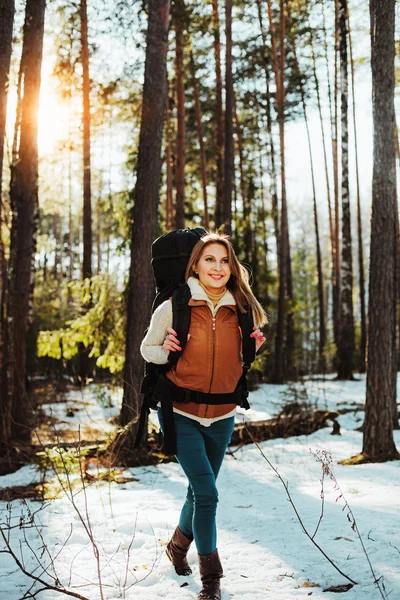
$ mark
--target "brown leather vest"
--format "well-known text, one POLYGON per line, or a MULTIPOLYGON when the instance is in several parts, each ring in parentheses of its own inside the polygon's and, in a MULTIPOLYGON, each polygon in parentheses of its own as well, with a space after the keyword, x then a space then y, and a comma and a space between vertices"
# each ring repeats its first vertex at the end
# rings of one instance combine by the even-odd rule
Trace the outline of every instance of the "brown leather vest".
MULTIPOLYGON (((223 306, 219 308, 214 319, 206 301, 190 299, 189 304, 191 308, 191 319, 189 331, 190 337, 180 358, 176 364, 166 375, 176 386, 208 393, 230 393, 234 391, 243 372, 240 354, 241 350, 241 335, 235 306, 223 306)), ((237 405, 233 404, 216 406, 191 403, 172 403, 175 407, 190 414, 207 417, 221 416, 231 411, 237 405)))

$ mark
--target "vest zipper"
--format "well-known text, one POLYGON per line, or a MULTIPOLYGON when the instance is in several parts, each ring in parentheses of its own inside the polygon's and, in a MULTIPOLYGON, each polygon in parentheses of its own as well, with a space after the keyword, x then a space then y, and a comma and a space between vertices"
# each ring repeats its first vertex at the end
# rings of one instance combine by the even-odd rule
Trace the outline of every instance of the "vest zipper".
POLYGON ((212 353, 212 370, 210 383, 209 392, 210 394, 213 379, 214 369, 214 364, 215 344, 215 339, 216 321, 216 317, 212 317, 212 330, 213 334, 212 353))

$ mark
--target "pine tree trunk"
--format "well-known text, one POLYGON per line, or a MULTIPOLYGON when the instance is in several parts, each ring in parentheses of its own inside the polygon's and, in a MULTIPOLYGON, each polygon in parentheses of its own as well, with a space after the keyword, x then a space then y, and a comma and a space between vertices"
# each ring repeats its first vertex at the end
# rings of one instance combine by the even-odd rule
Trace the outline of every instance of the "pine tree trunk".
POLYGON ((131 424, 122 440, 124 447, 129 450, 133 450, 133 443, 136 436, 142 400, 139 393, 140 385, 143 374, 143 361, 140 355, 140 345, 146 328, 150 319, 152 301, 154 296, 154 286, 151 265, 151 245, 157 234, 158 211, 162 161, 161 157, 163 124, 165 112, 166 78, 166 61, 168 38, 169 0, 149 0, 148 9, 148 25, 142 111, 133 217, 126 340, 123 401, 120 417, 121 425, 131 424))
POLYGON ((241 191, 243 210, 243 218, 242 225, 245 261, 251 266, 253 262, 253 254, 254 250, 253 235, 251 219, 251 202, 249 198, 248 187, 246 181, 245 168, 243 150, 242 133, 237 113, 236 100, 236 96, 234 92, 233 97, 233 108, 235 127, 237 146, 237 151, 239 159, 240 191, 241 191))
POLYGON ((372 199, 371 240, 369 286, 367 386, 363 435, 363 455, 371 460, 385 460, 399 458, 393 439, 393 408, 396 404, 396 354, 395 339, 396 317, 396 246, 394 213, 395 207, 395 159, 394 136, 394 40, 395 0, 370 0, 372 89, 374 136, 374 153, 372 199))
MULTIPOLYGON (((397 361, 397 368, 399 371, 400 365, 400 228, 398 206, 398 192, 396 183, 397 179, 396 175, 395 180, 396 193, 395 194, 395 220, 396 236, 397 260, 396 279, 397 283, 396 287, 397 291, 397 304, 396 319, 397 339, 396 343, 397 361)), ((400 152, 398 130, 396 117, 395 113, 395 155, 400 168, 400 152)), ((397 169, 394 170, 397 176, 397 169)), ((397 413, 395 416, 397 421, 397 413)))
POLYGON ((216 130, 216 190, 215 213, 215 228, 220 227, 223 222, 223 199, 224 163, 223 159, 224 139, 224 121, 222 97, 221 51, 220 36, 219 11, 218 0, 212 0, 212 12, 214 43, 215 66, 216 72, 216 101, 215 108, 216 130))
POLYGON ((203 201, 204 210, 203 225, 208 231, 209 225, 208 200, 207 189, 207 164, 204 143, 202 116, 198 87, 198 83, 196 75, 196 71, 192 49, 190 49, 190 60, 191 74, 194 94, 197 131, 199 145, 200 155, 201 179, 202 183, 203 201))
MULTIPOLYGON (((337 97, 338 93, 337 78, 337 49, 338 39, 337 0, 335 0, 335 24, 334 57, 334 108, 333 106, 330 79, 330 74, 327 37, 325 13, 325 0, 322 0, 322 12, 323 22, 322 26, 323 34, 323 42, 327 84, 329 110, 331 129, 331 142, 333 162, 334 198, 334 213, 329 199, 328 204, 330 231, 331 267, 331 281, 333 329, 335 345, 338 345, 339 333, 339 301, 340 293, 339 250, 339 231, 338 227, 339 219, 338 169, 337 122, 337 97)), ((326 177, 328 198, 330 198, 330 190, 328 173, 325 169, 326 177)), ((313 58, 314 79, 318 81, 315 62, 313 58)), ((320 120, 323 140, 324 140, 323 123, 321 119, 322 113, 320 110, 320 120)))
MULTIPOLYGON (((292 36, 292 46, 296 70, 298 76, 304 117, 307 135, 310 164, 311 178, 313 197, 313 207, 316 244, 317 271, 318 285, 319 328, 319 357, 318 364, 320 372, 326 373, 326 362, 324 352, 326 341, 325 308, 324 287, 319 230, 317 204, 317 198, 315 182, 315 175, 311 140, 304 87, 297 57, 297 52, 295 38, 292 36)), ((317 96, 319 108, 320 108, 319 90, 317 96)), ((326 160, 325 142, 324 145, 324 155, 326 160)), ((317 82, 316 72, 315 71, 314 75, 317 82)), ((329 189, 329 180, 326 181, 329 189)), ((325 166, 327 170, 327 164, 325 166)), ((321 112, 320 117, 322 118, 321 112)))
POLYGON ((167 232, 173 228, 173 161, 171 143, 171 133, 170 129, 171 125, 171 113, 169 97, 169 85, 168 78, 167 76, 166 87, 166 101, 165 132, 165 150, 166 172, 166 226, 167 232))
POLYGON ((91 143, 90 122, 90 88, 89 65, 88 29, 87 8, 87 4, 86 0, 80 0, 81 38, 81 56, 83 80, 82 90, 83 96, 83 252, 82 275, 83 279, 92 277, 92 221, 91 196, 91 151, 90 147, 91 143))
POLYGON ((267 129, 267 136, 269 151, 269 166, 270 188, 270 192, 272 204, 272 217, 274 225, 274 231, 276 242, 276 251, 278 263, 278 273, 279 271, 279 212, 277 186, 277 178, 275 162, 275 150, 272 132, 272 120, 270 82, 270 67, 268 61, 268 54, 269 50, 267 46, 267 41, 264 27, 262 11, 261 0, 257 0, 259 22, 263 45, 262 59, 266 83, 266 107, 267 129))
POLYGON ((54 278, 57 283, 57 296, 61 304, 61 288, 63 276, 63 266, 62 262, 63 256, 63 248, 62 225, 62 217, 58 214, 53 214, 53 230, 55 241, 54 264, 54 278))
MULTIPOLYGON (((286 246, 287 238, 286 232, 287 224, 287 210, 286 205, 283 201, 283 190, 282 192, 281 217, 281 222, 279 234, 279 248, 278 257, 279 271, 278 275, 279 279, 278 306, 277 305, 278 313, 275 340, 275 357, 274 372, 272 378, 272 383, 283 384, 285 376, 285 358, 284 354, 285 336, 285 323, 287 312, 286 300, 287 290, 287 260, 286 256, 287 252, 286 246)), ((275 28, 272 16, 271 0, 267 0, 267 5, 271 40, 272 56, 276 87, 276 105, 278 116, 280 139, 281 159, 282 153, 283 142, 281 135, 284 130, 282 126, 281 103, 281 75, 276 44, 276 37, 275 28)))
POLYGON ((27 341, 33 282, 33 272, 38 212, 38 111, 40 87, 44 28, 45 0, 27 0, 26 6, 21 65, 21 80, 23 84, 23 96, 21 104, 21 118, 17 160, 12 169, 10 197, 13 214, 11 232, 9 275, 10 282, 7 307, 7 333, 6 337, 7 357, 4 361, 2 376, 2 441, 6 443, 11 437, 29 439, 30 435, 29 424, 31 409, 25 386, 27 341))
POLYGON ((339 45, 340 35, 339 31, 340 27, 339 22, 339 0, 335 0, 335 39, 334 82, 334 101, 333 120, 331 124, 332 134, 332 146, 333 166, 334 182, 335 214, 334 239, 334 258, 332 287, 333 301, 333 320, 334 340, 337 348, 339 347, 340 331, 340 307, 341 285, 340 252, 340 238, 339 234, 340 228, 339 223, 340 219, 339 208, 339 175, 338 152, 338 98, 339 94, 338 77, 338 65, 339 45))
MULTIPOLYGON (((321 100, 319 78, 318 79, 315 49, 314 33, 312 28, 310 28, 310 40, 312 61, 313 75, 317 100, 318 112, 320 124, 323 151, 325 176, 328 210, 329 229, 331 248, 331 257, 332 269, 333 267, 335 258, 334 247, 335 242, 334 237, 334 233, 333 214, 331 202, 331 190, 329 176, 329 171, 325 132, 321 100)), ((324 43, 324 48, 327 71, 327 83, 330 115, 332 120, 331 93, 330 78, 328 56, 326 37, 325 20, 324 9, 325 7, 323 2, 323 21, 324 43)), ((309 21, 309 11, 307 9, 306 16, 309 21)))
MULTIPOLYGON (((73 243, 74 239, 73 230, 73 225, 72 204, 73 200, 72 179, 72 163, 71 148, 69 148, 68 155, 68 183, 69 195, 68 218, 68 283, 71 283, 73 280, 74 260, 73 249, 73 243)), ((70 285, 67 288, 67 306, 69 310, 72 306, 72 291, 70 285)))
POLYGON ((285 86, 284 88, 286 56, 285 50, 286 28, 285 0, 280 0, 280 68, 281 74, 280 81, 281 85, 280 92, 280 108, 279 112, 280 146, 281 180, 282 202, 282 217, 285 221, 284 225, 281 229, 286 236, 285 253, 287 264, 286 272, 287 282, 287 313, 286 328, 287 332, 286 337, 286 361, 285 378, 293 380, 297 379, 297 370, 295 356, 295 336, 294 313, 294 301, 293 282, 291 262, 291 251, 289 233, 286 190, 285 135, 285 86))
POLYGON ((177 128, 176 151, 176 170, 175 174, 176 186, 176 203, 175 228, 185 228, 185 98, 184 75, 183 48, 182 14, 178 14, 175 19, 176 45, 176 84, 177 106, 177 128))
POLYGON ((223 215, 224 232, 229 235, 232 233, 232 199, 235 173, 234 162, 233 99, 232 49, 232 0, 225 0, 225 31, 226 43, 225 98, 225 147, 224 160, 223 215))
MULTIPOLYGON (((261 218, 260 218, 262 225, 262 244, 261 251, 263 268, 262 283, 261 290, 260 288, 257 296, 264 300, 266 307, 269 303, 269 282, 270 276, 268 262, 269 247, 268 244, 267 215, 265 193, 263 180, 264 174, 262 153, 263 145, 261 137, 261 127, 259 123, 258 128, 258 143, 259 165, 259 183, 261 206, 261 218)), ((260 119, 260 115, 258 115, 258 122, 260 119)))
MULTIPOLYGON (((14 15, 14 0, 0 0, 0 220, 2 215, 1 210, 1 198, 2 182, 3 160, 7 105, 9 75, 12 45, 12 39, 14 15)), ((0 237, 1 235, 1 227, 0 229, 0 237)))
POLYGON ((53 215, 53 234, 55 242, 54 254, 53 275, 53 276, 56 281, 58 277, 59 267, 59 253, 60 247, 59 249, 58 220, 58 216, 55 212, 53 215))
POLYGON ((350 208, 349 187, 349 168, 348 161, 349 157, 348 146, 349 142, 348 127, 348 69, 347 46, 347 0, 340 0, 340 74, 341 102, 341 145, 342 167, 342 184, 341 188, 342 198, 342 249, 341 272, 340 321, 340 333, 338 351, 338 379, 352 379, 353 363, 354 341, 353 302, 352 296, 353 290, 352 249, 350 208))
POLYGON ((360 327, 361 331, 359 369, 361 373, 365 373, 366 349, 366 320, 365 297, 365 279, 363 249, 362 224, 361 213, 360 187, 359 174, 358 145, 358 141, 356 119, 355 89, 354 64, 352 46, 352 39, 350 25, 349 13, 347 16, 348 23, 349 41, 352 93, 352 108, 355 154, 356 185, 357 201, 357 223, 358 245, 359 288, 360 292, 360 316, 361 320, 360 327))
POLYGON ((63 221, 61 215, 58 215, 58 225, 59 223, 58 232, 59 259, 59 266, 57 276, 57 280, 58 294, 60 302, 60 307, 62 302, 62 291, 61 291, 63 280, 64 269, 63 258, 64 260, 63 251, 63 221))
POLYGON ((275 342, 275 365, 273 379, 274 383, 283 383, 285 378, 296 378, 296 373, 294 358, 294 343, 293 282, 291 270, 290 243, 289 236, 286 191, 285 162, 285 97, 284 80, 286 21, 283 0, 280 0, 280 54, 278 59, 275 36, 275 30, 272 17, 271 1, 267 0, 267 4, 271 35, 271 41, 273 60, 273 66, 276 82, 276 92, 280 147, 281 197, 281 216, 279 262, 279 290, 277 326, 275 342), (285 324, 286 326, 286 341, 285 338, 285 324))
POLYGON ((102 254, 102 238, 101 225, 103 216, 102 213, 100 201, 101 201, 101 197, 99 196, 96 206, 96 234, 97 266, 96 270, 98 276, 101 272, 102 254))
POLYGON ((5 293, 6 283, 4 243, 2 237, 3 210, 2 195, 2 184, 3 162, 4 145, 5 135, 8 89, 9 74, 12 46, 12 38, 14 15, 14 0, 0 0, 0 372, 1 372, 3 357, 3 346, 2 342, 3 338, 4 322, 3 324, 5 293))

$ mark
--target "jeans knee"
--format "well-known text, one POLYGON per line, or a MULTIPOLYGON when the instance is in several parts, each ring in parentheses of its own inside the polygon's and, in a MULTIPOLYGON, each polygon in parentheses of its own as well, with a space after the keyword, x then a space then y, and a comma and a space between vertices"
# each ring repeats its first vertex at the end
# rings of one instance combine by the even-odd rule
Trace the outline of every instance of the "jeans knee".
POLYGON ((196 506, 201 506, 210 508, 213 508, 217 506, 219 500, 218 491, 215 486, 208 486, 198 492, 195 496, 195 502, 196 506))

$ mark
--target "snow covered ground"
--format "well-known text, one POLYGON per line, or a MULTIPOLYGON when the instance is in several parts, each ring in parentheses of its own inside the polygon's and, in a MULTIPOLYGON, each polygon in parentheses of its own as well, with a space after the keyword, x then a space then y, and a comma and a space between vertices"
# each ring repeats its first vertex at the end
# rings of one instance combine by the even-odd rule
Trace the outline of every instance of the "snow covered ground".
MULTIPOLYGON (((329 427, 310 435, 268 441, 261 444, 262 450, 286 482, 305 527, 313 534, 321 514, 321 467, 309 450, 321 449, 332 453, 334 472, 340 487, 339 492, 330 479, 325 479, 323 516, 315 540, 343 573, 358 583, 344 596, 349 600, 377 600, 382 597, 375 585, 359 540, 348 519, 341 492, 353 511, 376 576, 381 577, 389 600, 400 600, 400 462, 346 467, 336 464, 339 460, 361 451, 362 434, 354 430, 363 422, 363 411, 358 409, 339 418, 342 436, 331 436, 329 427)), ((227 456, 219 477, 218 544, 225 575, 222 581, 222 600, 286 600, 310 597, 320 600, 339 597, 337 593, 323 591, 326 587, 348 583, 312 544, 303 532, 282 484, 257 448, 251 444, 227 456)), ((73 499, 87 523, 85 499, 93 535, 99 550, 104 599, 175 600, 195 599, 201 589, 194 545, 189 552, 189 561, 193 567, 193 575, 185 578, 176 576, 165 554, 165 546, 177 522, 186 489, 185 477, 176 463, 168 464, 124 470, 125 483, 94 482, 83 492, 78 480, 73 499)), ((66 495, 49 503, 35 515, 38 528, 22 530, 17 527, 9 532, 12 546, 28 571, 49 580, 38 563, 46 566, 53 562, 58 579, 72 590, 91 600, 100 600, 96 562, 84 525, 66 495)), ((322 381, 315 379, 297 387, 298 392, 306 390, 309 401, 320 408, 357 407, 364 402, 365 378, 355 382, 322 381)), ((110 431, 110 425, 103 422, 118 411, 119 394, 114 395, 114 407, 100 406, 88 387, 83 394, 84 408, 67 419, 61 405, 51 407, 59 419, 75 427, 90 420, 99 430, 110 431)), ((293 387, 262 385, 250 398, 252 409, 244 416, 248 420, 270 418, 286 400, 295 400, 293 387)), ((7 554, 0 553, 0 600, 20 600, 31 584, 7 554)), ((3 526, 11 509, 11 525, 18 524, 21 512, 37 511, 41 503, 14 501, 10 507, 0 502, 0 521, 3 526)), ((0 477, 0 487, 26 484, 41 477, 30 465, 11 475, 0 477)), ((39 594, 41 600, 54 600, 63 596, 55 591, 46 591, 39 594)), ((396 444, 400 449, 400 431, 395 431, 396 444)), ((69 405, 77 401, 71 396, 69 405)))

